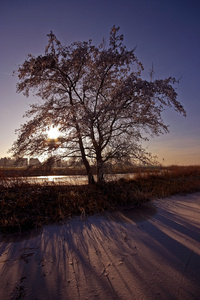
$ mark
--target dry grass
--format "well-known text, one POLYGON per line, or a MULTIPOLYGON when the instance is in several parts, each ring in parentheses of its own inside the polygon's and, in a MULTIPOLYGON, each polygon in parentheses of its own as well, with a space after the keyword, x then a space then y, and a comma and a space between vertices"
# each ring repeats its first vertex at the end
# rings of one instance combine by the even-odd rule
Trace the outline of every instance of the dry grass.
POLYGON ((136 175, 136 181, 142 185, 142 190, 144 194, 149 193, 151 198, 161 198, 176 194, 182 194, 191 193, 195 192, 200 191, 200 166, 190 166, 186 167, 180 166, 173 166, 169 167, 166 167, 159 170, 151 171, 150 170, 146 173, 141 173, 136 175))
POLYGON ((92 214, 103 211, 116 209, 119 207, 133 205, 156 198, 161 198, 176 194, 185 194, 200 191, 200 166, 182 167, 173 166, 171 167, 156 169, 146 169, 137 174, 135 180, 121 180, 114 182, 110 182, 100 186, 96 185, 71 186, 63 185, 49 185, 29 184, 17 178, 8 179, 0 174, 0 231, 19 231, 41 226, 50 223, 59 221, 74 215, 79 215, 92 214))

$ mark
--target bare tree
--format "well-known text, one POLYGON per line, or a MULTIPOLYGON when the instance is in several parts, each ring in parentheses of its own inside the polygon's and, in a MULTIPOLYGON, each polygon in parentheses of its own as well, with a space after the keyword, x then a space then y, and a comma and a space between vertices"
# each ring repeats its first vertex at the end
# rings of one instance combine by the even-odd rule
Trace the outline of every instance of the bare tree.
POLYGON ((146 139, 149 134, 153 136, 168 132, 168 127, 164 122, 161 115, 165 107, 173 107, 176 111, 185 115, 185 110, 177 99, 177 94, 173 86, 176 81, 173 77, 161 80, 153 80, 152 76, 150 82, 141 78, 143 67, 134 54, 135 49, 127 50, 123 42, 123 35, 118 34, 119 29, 114 26, 111 30, 108 45, 104 41, 98 46, 93 46, 91 40, 84 42, 76 42, 68 46, 62 46, 52 32, 48 35, 49 41, 44 54, 37 57, 30 55, 18 69, 19 82, 17 86, 17 92, 23 92, 27 97, 32 90, 41 99, 40 103, 33 104, 25 116, 30 118, 18 131, 18 138, 11 149, 15 156, 50 154, 65 157, 81 159, 86 169, 89 183, 94 182, 91 166, 91 162, 96 162, 97 170, 97 181, 102 183, 105 163, 111 160, 128 159, 147 162, 150 158, 141 145, 142 140, 146 139), (55 141, 49 141, 47 135, 47 129, 53 124, 60 127, 61 136, 55 141))

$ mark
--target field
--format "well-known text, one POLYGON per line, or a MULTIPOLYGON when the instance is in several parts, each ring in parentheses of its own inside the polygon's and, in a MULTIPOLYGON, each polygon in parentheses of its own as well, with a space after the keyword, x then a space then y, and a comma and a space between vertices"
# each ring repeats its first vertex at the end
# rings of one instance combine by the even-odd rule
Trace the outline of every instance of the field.
POLYGON ((108 182, 102 185, 84 185, 80 186, 54 185, 48 185, 30 184, 16 177, 9 178, 2 173, 0 175, 0 230, 6 232, 13 232, 27 230, 27 229, 40 227, 46 224, 58 222, 75 215, 80 215, 84 216, 109 210, 116 210, 122 207, 131 207, 140 203, 154 199, 162 198, 176 194, 186 194, 200 191, 200 166, 194 166, 184 167, 172 166, 170 167, 137 169, 137 174, 134 180, 126 180, 122 179, 118 181, 108 182))

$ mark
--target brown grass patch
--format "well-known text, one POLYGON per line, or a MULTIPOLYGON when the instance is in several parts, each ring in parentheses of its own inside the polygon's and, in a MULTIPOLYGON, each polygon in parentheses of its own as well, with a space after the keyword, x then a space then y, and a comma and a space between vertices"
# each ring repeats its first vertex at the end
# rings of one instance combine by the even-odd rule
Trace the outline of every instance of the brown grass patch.
POLYGON ((126 180, 122 179, 118 181, 106 183, 102 185, 86 185, 78 186, 29 184, 17 178, 9 179, 0 175, 0 231, 17 231, 24 230, 35 227, 40 227, 44 224, 54 223, 74 215, 88 215, 107 210, 112 210, 123 206, 136 205, 142 202, 157 198, 161 198, 176 194, 185 194, 200 191, 200 166, 182 167, 173 166, 171 167, 156 169, 149 169, 137 174, 135 180, 126 180))

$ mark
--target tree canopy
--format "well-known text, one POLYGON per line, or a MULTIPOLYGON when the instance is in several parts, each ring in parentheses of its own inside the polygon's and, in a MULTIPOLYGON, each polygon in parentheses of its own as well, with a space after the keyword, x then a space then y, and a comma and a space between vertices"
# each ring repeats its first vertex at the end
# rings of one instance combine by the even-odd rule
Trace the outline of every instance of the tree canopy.
POLYGON ((41 155, 45 153, 50 156, 81 159, 86 169, 89 183, 94 182, 91 166, 91 163, 96 163, 97 171, 97 181, 102 182, 105 163, 111 160, 126 160, 147 162, 150 158, 142 146, 142 142, 150 135, 155 136, 168 132, 168 127, 163 120, 162 113, 166 107, 171 107, 176 111, 184 115, 186 114, 184 108, 178 100, 174 86, 176 79, 172 77, 156 80, 151 77, 149 81, 142 79, 143 66, 138 60, 135 54, 135 49, 128 50, 123 42, 124 38, 119 32, 119 28, 114 26, 111 30, 108 44, 104 41, 98 46, 93 45, 91 39, 87 42, 75 42, 68 46, 63 46, 53 33, 48 34, 49 41, 43 55, 36 56, 30 55, 18 69, 18 77, 17 92, 22 92, 25 96, 29 96, 29 92, 33 92, 40 99, 38 103, 31 105, 25 116, 29 118, 18 131, 18 137, 11 150, 18 157, 26 155, 41 155), (58 126, 61 134, 57 139, 48 139, 47 129, 52 126, 58 126))

